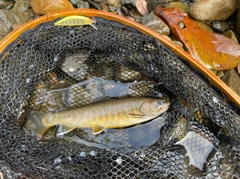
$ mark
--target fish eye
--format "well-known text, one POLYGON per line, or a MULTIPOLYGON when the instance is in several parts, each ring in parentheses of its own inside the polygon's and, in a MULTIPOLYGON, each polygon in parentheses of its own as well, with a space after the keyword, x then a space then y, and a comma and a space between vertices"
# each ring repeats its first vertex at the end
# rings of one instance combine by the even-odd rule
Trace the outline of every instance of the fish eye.
POLYGON ((158 100, 160 101, 157 101, 158 106, 159 105, 162 105, 163 104, 162 101, 158 100))

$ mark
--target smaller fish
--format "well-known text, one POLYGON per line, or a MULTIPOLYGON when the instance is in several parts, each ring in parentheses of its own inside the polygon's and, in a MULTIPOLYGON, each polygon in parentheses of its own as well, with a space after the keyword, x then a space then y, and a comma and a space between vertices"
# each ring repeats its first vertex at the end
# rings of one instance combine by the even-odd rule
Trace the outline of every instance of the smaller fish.
POLYGON ((52 126, 59 125, 59 130, 57 135, 62 135, 76 128, 92 128, 92 133, 97 134, 101 133, 105 128, 119 128, 126 127, 145 122, 155 118, 163 113, 168 110, 171 102, 167 99, 160 99, 145 97, 140 98, 135 98, 121 99, 111 100, 104 102, 78 108, 52 113, 53 112, 46 113, 42 112, 34 111, 27 113, 27 121, 24 129, 27 133, 31 133, 32 135, 36 135, 37 139, 40 139, 45 131, 52 126))
POLYGON ((83 16, 70 16, 66 17, 54 23, 55 26, 77 26, 90 25, 94 28, 97 29, 96 26, 94 26, 95 21, 94 18, 87 17, 83 16))

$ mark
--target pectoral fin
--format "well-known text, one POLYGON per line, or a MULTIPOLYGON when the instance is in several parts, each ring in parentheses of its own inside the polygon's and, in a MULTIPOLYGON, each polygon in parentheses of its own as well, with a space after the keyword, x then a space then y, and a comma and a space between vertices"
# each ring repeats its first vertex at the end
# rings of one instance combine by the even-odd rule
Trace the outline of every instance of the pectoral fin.
POLYGON ((58 136, 56 137, 59 137, 75 129, 77 127, 74 127, 70 126, 72 127, 64 125, 59 125, 58 130, 56 135, 58 136))
POLYGON ((92 128, 92 133, 94 134, 98 134, 102 132, 105 128, 101 126, 95 125, 93 125, 92 128))
POLYGON ((136 111, 138 112, 131 112, 127 113, 127 115, 133 118, 141 118, 145 116, 141 111, 136 111))

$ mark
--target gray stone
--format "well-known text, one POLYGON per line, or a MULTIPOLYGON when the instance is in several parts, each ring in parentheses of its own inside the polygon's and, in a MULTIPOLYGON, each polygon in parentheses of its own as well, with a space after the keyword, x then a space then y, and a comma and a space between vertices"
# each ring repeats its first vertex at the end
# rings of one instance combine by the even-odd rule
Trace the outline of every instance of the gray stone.
POLYGON ((30 17, 24 13, 19 12, 15 12, 12 10, 10 10, 0 9, 0 22, 1 20, 0 27, 0 32, 1 36, 5 36, 18 26, 29 21, 30 19, 30 17))
POLYGON ((190 6, 189 11, 190 15, 194 18, 200 20, 225 20, 233 14, 237 8, 237 0, 197 0, 190 6))
POLYGON ((170 29, 165 22, 155 15, 153 14, 155 13, 150 13, 149 15, 145 15, 141 20, 141 24, 145 25, 145 26, 150 28, 155 31, 163 35, 168 35, 166 36, 170 35, 170 29))
POLYGON ((9 8, 13 7, 13 2, 8 1, 4 0, 0 0, 0 9, 11 9, 9 8))
POLYGON ((237 39, 237 38, 232 30, 227 30, 229 31, 226 31, 223 35, 233 40, 237 43, 239 43, 237 39))
POLYGON ((29 4, 29 0, 15 0, 15 5, 14 3, 13 11, 17 12, 22 13, 27 11, 30 5, 29 4))
POLYGON ((230 28, 227 22, 217 21, 216 21, 212 23, 212 28, 221 32, 224 32, 230 28))
POLYGON ((118 0, 106 0, 106 3, 109 5, 114 6, 119 3, 122 3, 118 0))

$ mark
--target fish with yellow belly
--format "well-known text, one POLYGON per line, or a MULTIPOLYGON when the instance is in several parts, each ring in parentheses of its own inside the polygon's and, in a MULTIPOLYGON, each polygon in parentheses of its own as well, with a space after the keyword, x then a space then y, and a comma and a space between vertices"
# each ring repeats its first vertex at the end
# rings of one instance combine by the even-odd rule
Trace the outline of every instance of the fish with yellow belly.
POLYGON ((163 113, 168 110, 171 102, 167 99, 161 99, 146 97, 140 97, 142 98, 137 98, 117 99, 82 107, 81 108, 71 109, 65 111, 44 113, 45 112, 32 111, 27 114, 27 121, 25 127, 25 131, 32 134, 32 135, 36 135, 37 139, 40 139, 45 131, 49 128, 59 124, 61 132, 57 134, 62 135, 76 128, 92 128, 92 133, 95 134, 101 133, 105 128, 119 128, 126 127, 145 122, 155 118, 163 113))

